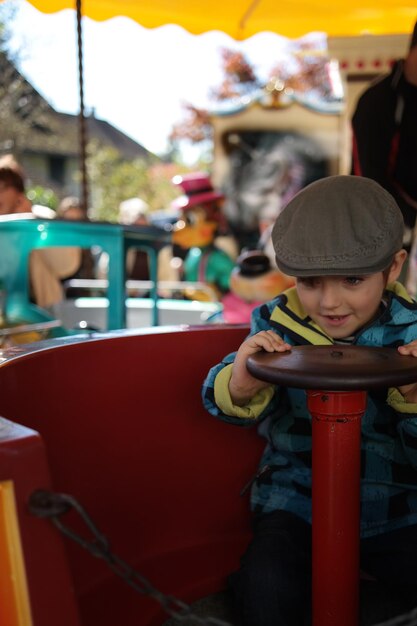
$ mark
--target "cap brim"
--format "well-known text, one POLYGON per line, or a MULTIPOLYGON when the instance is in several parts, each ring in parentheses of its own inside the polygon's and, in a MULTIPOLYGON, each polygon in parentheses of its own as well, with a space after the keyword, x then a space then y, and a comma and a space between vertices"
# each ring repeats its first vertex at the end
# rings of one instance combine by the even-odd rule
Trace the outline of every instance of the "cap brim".
POLYGON ((207 204, 207 203, 219 200, 224 199, 224 195, 218 192, 204 192, 206 193, 196 194, 191 196, 183 195, 175 199, 171 204, 171 208, 178 209, 190 209, 195 206, 201 204, 207 204))
POLYGON ((291 267, 276 257, 276 262, 279 269, 284 273, 293 277, 305 277, 330 276, 356 276, 369 275, 383 271, 389 267, 393 261, 394 255, 390 254, 389 256, 383 259, 371 260, 364 266, 360 267, 353 262, 347 263, 339 266, 333 262, 331 265, 323 265, 315 267, 291 267))

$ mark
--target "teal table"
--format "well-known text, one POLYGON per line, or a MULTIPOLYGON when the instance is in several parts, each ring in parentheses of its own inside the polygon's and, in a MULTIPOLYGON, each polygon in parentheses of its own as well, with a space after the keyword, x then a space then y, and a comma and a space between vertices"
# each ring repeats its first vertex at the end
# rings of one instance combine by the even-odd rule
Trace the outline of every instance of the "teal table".
POLYGON ((11 318, 18 318, 33 322, 51 319, 51 314, 30 302, 29 267, 29 255, 32 250, 46 247, 75 246, 86 249, 97 245, 109 254, 108 284, 108 330, 118 329, 126 327, 126 291, 125 287, 126 277, 125 271, 127 249, 134 247, 146 252, 149 256, 150 276, 152 282, 151 295, 153 302, 153 325, 158 325, 157 286, 157 254, 160 249, 171 242, 171 234, 153 226, 130 226, 100 222, 81 222, 66 220, 37 219, 30 214, 0 216, 0 277, 4 282, 7 293, 7 315, 11 318))

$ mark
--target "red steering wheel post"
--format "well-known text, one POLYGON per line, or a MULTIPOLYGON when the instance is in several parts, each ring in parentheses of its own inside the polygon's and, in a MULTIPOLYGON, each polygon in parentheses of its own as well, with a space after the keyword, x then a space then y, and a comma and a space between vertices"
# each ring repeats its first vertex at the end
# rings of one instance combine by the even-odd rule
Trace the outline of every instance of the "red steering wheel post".
POLYGON ((359 615, 359 570, 360 504, 358 495, 360 487, 360 453, 361 419, 366 409, 366 391, 331 391, 307 390, 308 407, 312 417, 312 620, 313 626, 357 626, 359 615))
POLYGON ((367 390, 408 384, 417 381, 417 358, 401 355, 393 348, 357 346, 319 346, 307 345, 294 347, 291 351, 280 353, 259 352, 248 358, 247 367, 250 373, 257 378, 277 385, 307 390, 308 409, 312 417, 312 584, 313 626, 357 626, 359 614, 360 532, 360 473, 361 419, 365 411, 367 390))

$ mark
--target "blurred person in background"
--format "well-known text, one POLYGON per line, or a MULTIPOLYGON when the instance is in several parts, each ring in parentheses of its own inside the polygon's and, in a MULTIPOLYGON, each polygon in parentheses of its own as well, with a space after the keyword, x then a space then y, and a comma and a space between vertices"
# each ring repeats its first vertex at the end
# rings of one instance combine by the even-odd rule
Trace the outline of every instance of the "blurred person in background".
POLYGON ((65 196, 61 201, 58 206, 56 213, 56 217, 58 218, 70 220, 84 221, 88 219, 85 212, 82 207, 79 198, 75 196, 65 196))
MULTIPOLYGON (((139 197, 134 197, 122 201, 119 205, 119 213, 118 220, 120 224, 128 226, 145 226, 149 225, 148 213, 149 209, 149 205, 139 197)), ((127 253, 126 262, 126 279, 130 280, 145 281, 150 280, 149 256, 145 251, 134 248, 130 248, 127 253)), ((107 279, 109 258, 107 252, 102 252, 98 262, 98 277, 107 279)), ((148 288, 144 288, 130 293, 134 295, 146 296, 150 293, 148 288)))
POLYGON ((417 22, 416 22, 406 57, 395 62, 390 73, 382 76, 372 83, 359 98, 352 120, 353 143, 352 148, 352 173, 370 178, 376 181, 393 195, 402 212, 405 224, 404 243, 405 250, 410 251, 417 214, 417 22))
MULTIPOLYGON (((80 264, 76 272, 62 280, 66 297, 71 298, 92 295, 95 293, 94 289, 87 289, 83 287, 72 286, 67 283, 71 280, 88 280, 95 279, 97 275, 96 267, 101 254, 101 248, 96 246, 91 248, 85 248, 81 249, 81 257, 80 264)), ((89 221, 86 212, 83 208, 79 199, 77 196, 66 196, 59 203, 55 216, 59 219, 74 221, 89 221)))
MULTIPOLYGON (((149 206, 145 201, 138 197, 134 197, 121 202, 119 206, 119 224, 138 226, 145 226, 149 225, 148 213, 149 211, 149 206)), ((128 279, 135 280, 150 280, 149 261, 148 253, 132 248, 128 250, 126 262, 126 274, 128 279)))
MULTIPOLYGON (((31 285, 31 292, 34 303, 41 307, 49 309, 62 300, 64 296, 61 280, 73 274, 79 267, 81 260, 81 250, 77 247, 48 247, 34 250, 30 253, 29 270, 31 285)), ((0 215, 21 214, 27 213, 42 219, 50 219, 55 217, 55 212, 47 207, 43 207, 39 205, 32 205, 25 192, 25 176, 23 170, 12 155, 6 155, 0 158, 0 215)))

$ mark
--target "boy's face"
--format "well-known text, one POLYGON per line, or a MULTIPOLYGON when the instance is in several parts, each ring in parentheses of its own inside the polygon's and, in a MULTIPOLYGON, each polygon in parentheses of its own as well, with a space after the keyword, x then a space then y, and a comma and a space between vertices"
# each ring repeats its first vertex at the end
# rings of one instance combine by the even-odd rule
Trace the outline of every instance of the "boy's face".
POLYGON ((406 257, 405 251, 400 251, 395 256, 389 271, 362 276, 329 276, 297 278, 296 286, 298 295, 305 312, 331 337, 335 339, 340 339, 348 337, 354 334, 374 318, 378 311, 384 289, 387 283, 395 281, 401 272, 401 268, 406 257))

